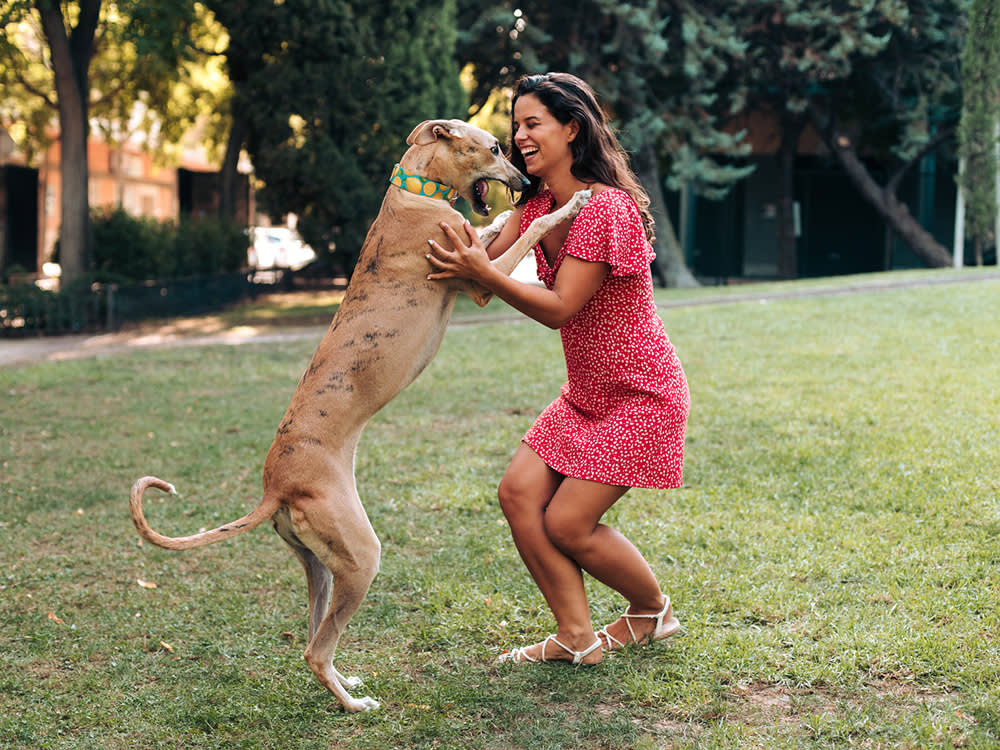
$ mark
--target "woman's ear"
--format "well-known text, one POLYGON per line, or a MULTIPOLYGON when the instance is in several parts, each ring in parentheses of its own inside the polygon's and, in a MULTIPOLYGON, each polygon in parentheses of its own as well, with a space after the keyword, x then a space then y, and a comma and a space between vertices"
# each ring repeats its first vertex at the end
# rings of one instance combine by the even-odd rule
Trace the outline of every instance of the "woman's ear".
POLYGON ((571 120, 569 124, 569 135, 568 142, 573 142, 578 134, 580 130, 579 123, 575 120, 571 120))

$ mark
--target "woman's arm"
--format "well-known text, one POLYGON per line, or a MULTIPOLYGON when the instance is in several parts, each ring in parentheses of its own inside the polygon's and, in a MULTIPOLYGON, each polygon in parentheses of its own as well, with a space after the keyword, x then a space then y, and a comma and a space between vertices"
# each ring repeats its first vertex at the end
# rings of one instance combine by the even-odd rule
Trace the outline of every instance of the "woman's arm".
POLYGON ((452 246, 449 250, 431 240, 427 258, 435 270, 428 275, 428 279, 466 278, 476 281, 522 313, 551 328, 558 329, 584 306, 600 287, 610 270, 609 264, 581 260, 567 255, 560 266, 553 290, 515 280, 495 268, 472 227, 466 223, 467 245, 449 225, 441 224, 452 246))

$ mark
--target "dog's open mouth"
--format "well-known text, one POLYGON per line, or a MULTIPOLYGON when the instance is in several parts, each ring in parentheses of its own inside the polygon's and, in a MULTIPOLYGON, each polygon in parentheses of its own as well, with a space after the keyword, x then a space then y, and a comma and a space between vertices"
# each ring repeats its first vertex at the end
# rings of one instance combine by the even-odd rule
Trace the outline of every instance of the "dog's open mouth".
POLYGON ((475 212, 483 216, 488 216, 490 209, 486 202, 486 197, 489 190, 489 185, 487 179, 478 179, 473 186, 473 196, 472 207, 475 212))

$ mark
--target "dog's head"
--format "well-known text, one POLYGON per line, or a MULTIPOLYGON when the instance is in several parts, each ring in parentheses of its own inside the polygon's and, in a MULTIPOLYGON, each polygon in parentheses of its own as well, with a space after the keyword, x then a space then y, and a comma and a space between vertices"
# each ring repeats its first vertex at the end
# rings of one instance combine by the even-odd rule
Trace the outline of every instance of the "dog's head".
POLYGON ((529 180, 507 160, 496 138, 486 131, 459 120, 431 120, 423 122, 414 129, 406 140, 412 151, 418 149, 422 152, 419 157, 420 176, 455 188, 461 196, 467 200, 474 211, 483 216, 488 215, 490 208, 485 201, 490 180, 501 182, 513 191, 520 191, 529 185, 529 180))

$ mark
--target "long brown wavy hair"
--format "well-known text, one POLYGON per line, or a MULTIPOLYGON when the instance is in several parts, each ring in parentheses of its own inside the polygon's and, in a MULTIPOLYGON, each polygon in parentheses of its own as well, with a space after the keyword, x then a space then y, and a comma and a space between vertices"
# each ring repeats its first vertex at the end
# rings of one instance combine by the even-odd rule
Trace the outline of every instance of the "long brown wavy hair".
MULTIPOLYGON (((651 244, 654 240, 654 221, 649 209, 649 197, 630 168, 628 157, 608 123, 591 87, 580 78, 567 73, 551 72, 545 74, 524 76, 516 83, 511 108, 511 129, 510 160, 522 173, 527 174, 524 158, 514 141, 514 105, 521 96, 529 94, 536 96, 557 121, 564 125, 575 120, 580 130, 571 144, 573 163, 570 170, 573 176, 585 183, 599 182, 625 191, 634 199, 639 208, 646 237, 651 244)), ((515 205, 521 206, 540 192, 542 182, 539 177, 528 175, 531 184, 520 195, 515 205)))

